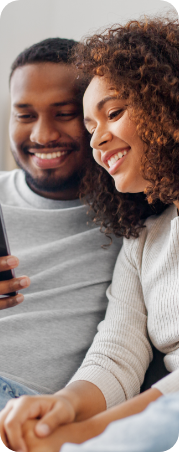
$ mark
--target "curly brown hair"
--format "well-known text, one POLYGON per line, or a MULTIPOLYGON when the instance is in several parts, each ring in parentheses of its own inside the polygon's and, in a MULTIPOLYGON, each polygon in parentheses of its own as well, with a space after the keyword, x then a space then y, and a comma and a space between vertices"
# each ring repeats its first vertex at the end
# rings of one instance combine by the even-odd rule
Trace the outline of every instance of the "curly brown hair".
POLYGON ((178 19, 169 20, 165 18, 145 18, 139 21, 130 21, 125 26, 117 25, 91 37, 77 46, 75 53, 75 64, 79 70, 83 70, 88 82, 96 75, 105 77, 113 86, 118 94, 119 98, 127 98, 130 109, 130 117, 136 123, 138 135, 146 145, 141 164, 141 171, 144 178, 150 183, 144 193, 132 194, 124 194, 116 191, 113 180, 105 170, 92 162, 89 166, 86 176, 83 182, 83 195, 87 196, 88 201, 95 213, 94 221, 99 222, 107 234, 113 232, 118 236, 137 237, 145 219, 154 213, 159 214, 170 204, 179 199, 179 24, 178 19))

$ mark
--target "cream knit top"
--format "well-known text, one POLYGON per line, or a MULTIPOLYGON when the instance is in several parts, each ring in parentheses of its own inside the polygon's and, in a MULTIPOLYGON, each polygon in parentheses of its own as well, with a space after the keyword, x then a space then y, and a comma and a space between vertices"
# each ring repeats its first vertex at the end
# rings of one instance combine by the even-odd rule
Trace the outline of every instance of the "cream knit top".
POLYGON ((147 219, 146 226, 140 234, 139 238, 124 239, 124 245, 119 255, 115 266, 112 283, 107 290, 109 303, 105 319, 98 325, 98 332, 81 366, 71 381, 80 380, 86 380, 98 386, 105 398, 108 408, 129 399, 139 393, 147 369, 152 358, 151 341, 161 352, 165 353, 164 363, 167 369, 171 373, 152 386, 157 388, 164 394, 179 391, 179 220, 176 207, 172 204, 159 216, 153 216, 147 219))

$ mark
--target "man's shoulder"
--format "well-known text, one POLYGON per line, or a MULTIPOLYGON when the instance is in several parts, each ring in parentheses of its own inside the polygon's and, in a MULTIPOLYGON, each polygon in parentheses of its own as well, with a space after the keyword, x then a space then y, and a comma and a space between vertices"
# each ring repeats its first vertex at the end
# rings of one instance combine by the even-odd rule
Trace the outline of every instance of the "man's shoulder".
POLYGON ((15 181, 18 174, 18 173, 22 171, 17 169, 16 170, 8 171, 0 171, 0 202, 3 204, 9 204, 9 200, 12 199, 15 194, 15 181))
POLYGON ((6 171, 0 171, 0 183, 4 182, 5 181, 9 181, 11 178, 11 180, 14 179, 15 174, 19 172, 21 172, 21 170, 15 169, 16 170, 6 171))

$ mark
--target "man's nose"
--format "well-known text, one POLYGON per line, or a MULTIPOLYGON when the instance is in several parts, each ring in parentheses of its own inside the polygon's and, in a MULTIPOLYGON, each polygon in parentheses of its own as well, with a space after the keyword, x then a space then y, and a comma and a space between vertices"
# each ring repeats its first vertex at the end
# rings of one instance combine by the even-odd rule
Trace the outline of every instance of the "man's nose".
POLYGON ((90 146, 93 148, 102 150, 105 146, 107 143, 112 141, 112 133, 108 131, 107 132, 99 134, 101 133, 95 132, 91 139, 90 146))
POLYGON ((49 121, 46 119, 39 118, 37 122, 33 124, 33 128, 30 135, 30 141, 34 143, 36 143, 43 146, 51 142, 56 141, 60 138, 61 134, 59 130, 56 128, 54 123, 49 121))

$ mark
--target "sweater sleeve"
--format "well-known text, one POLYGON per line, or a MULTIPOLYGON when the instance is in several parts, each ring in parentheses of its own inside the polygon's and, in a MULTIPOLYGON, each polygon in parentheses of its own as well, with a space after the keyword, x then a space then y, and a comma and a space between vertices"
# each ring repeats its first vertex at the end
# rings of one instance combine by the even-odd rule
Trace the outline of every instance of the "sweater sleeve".
MULTIPOLYGON (((140 387, 143 382, 146 370, 152 358, 152 352, 149 340, 147 334, 147 316, 137 264, 133 261, 131 253, 134 241, 125 239, 123 247, 118 257, 114 271, 112 283, 107 290, 107 294, 109 301, 105 319, 98 326, 98 332, 81 366, 72 379, 70 383, 77 380, 86 380, 96 385, 102 392, 106 400, 108 408, 124 401, 136 395, 140 392, 140 387)), ((140 252, 135 254, 140 261, 140 252)), ((139 239, 135 239, 135 246, 139 239)))

